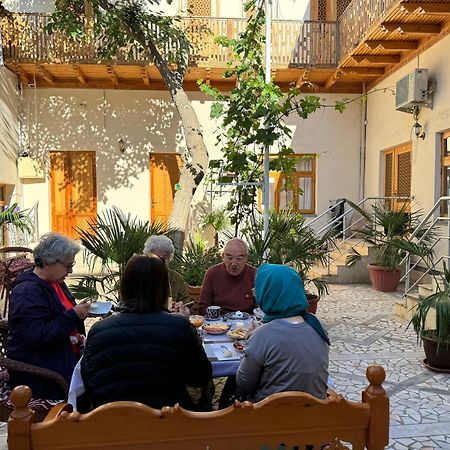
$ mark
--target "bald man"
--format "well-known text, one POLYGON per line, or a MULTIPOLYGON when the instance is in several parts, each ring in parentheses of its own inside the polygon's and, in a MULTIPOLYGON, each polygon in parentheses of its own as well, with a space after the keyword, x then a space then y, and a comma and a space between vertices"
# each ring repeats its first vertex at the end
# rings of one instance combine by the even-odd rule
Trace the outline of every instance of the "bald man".
POLYGON ((207 306, 220 306, 224 313, 228 312, 241 311, 252 313, 255 306, 255 299, 252 291, 254 284, 256 273, 256 268, 248 264, 248 247, 246 243, 240 239, 234 238, 226 243, 223 253, 223 262, 209 268, 205 275, 202 286, 199 302, 199 310, 200 314, 205 314, 207 306))

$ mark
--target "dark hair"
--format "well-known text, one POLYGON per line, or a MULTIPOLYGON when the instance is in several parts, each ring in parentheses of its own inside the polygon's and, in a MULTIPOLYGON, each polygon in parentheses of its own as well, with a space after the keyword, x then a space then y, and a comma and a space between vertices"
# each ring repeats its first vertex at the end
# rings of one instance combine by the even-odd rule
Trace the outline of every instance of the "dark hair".
POLYGON ((133 256, 128 262, 124 270, 121 280, 120 287, 121 299, 127 309, 133 312, 138 313, 156 312, 161 310, 167 301, 169 293, 169 280, 167 268, 164 260, 155 255, 151 254, 147 256, 139 255, 133 256))

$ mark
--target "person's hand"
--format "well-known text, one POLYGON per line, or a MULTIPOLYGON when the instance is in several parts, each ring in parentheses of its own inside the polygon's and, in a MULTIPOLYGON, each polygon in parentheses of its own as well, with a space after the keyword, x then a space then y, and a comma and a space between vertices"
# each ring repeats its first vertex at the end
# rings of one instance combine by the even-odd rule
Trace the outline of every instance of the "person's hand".
POLYGON ((84 320, 89 315, 91 302, 87 301, 88 302, 82 302, 78 304, 73 308, 76 313, 81 320, 84 320))
POLYGON ((188 318, 190 315, 190 310, 180 301, 181 302, 176 302, 173 304, 173 308, 172 311, 176 313, 179 313, 188 318))

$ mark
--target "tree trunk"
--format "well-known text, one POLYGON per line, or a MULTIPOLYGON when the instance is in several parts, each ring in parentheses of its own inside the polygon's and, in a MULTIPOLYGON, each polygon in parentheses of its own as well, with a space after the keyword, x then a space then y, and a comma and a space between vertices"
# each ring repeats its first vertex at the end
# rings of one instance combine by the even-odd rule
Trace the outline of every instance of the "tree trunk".
MULTIPOLYGON (((185 67, 184 62, 179 64, 180 68, 175 71, 171 71, 168 66, 168 61, 164 59, 154 43, 146 40, 144 35, 139 30, 133 29, 132 25, 122 22, 124 31, 142 45, 148 52, 168 89, 180 117, 184 133, 187 150, 182 156, 183 164, 180 170, 180 189, 175 193, 172 212, 169 221, 171 225, 179 230, 174 237, 174 243, 177 248, 182 248, 193 197, 197 188, 204 176, 208 166, 208 153, 203 138, 198 118, 192 105, 182 86, 185 67)), ((99 0, 99 4, 106 10, 110 10, 116 7, 107 0, 99 0)))

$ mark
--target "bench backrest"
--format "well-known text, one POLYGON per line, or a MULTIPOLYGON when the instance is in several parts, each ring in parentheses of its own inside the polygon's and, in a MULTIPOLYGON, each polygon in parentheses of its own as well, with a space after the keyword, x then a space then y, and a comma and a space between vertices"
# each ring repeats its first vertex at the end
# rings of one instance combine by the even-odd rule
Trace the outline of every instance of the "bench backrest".
POLYGON ((275 394, 256 404, 238 402, 225 410, 210 412, 189 412, 177 406, 157 410, 135 402, 116 402, 104 405, 87 414, 65 412, 63 407, 56 407, 42 423, 32 424, 32 411, 28 409, 27 403, 31 393, 27 386, 16 387, 11 396, 15 409, 8 422, 8 434, 9 450, 101 450, 181 450, 229 450, 236 447, 242 450, 276 450, 282 442, 288 450, 296 446, 302 449, 343 449, 346 441, 351 443, 354 450, 366 448, 374 450, 383 449, 388 445, 389 425, 389 400, 382 386, 386 374, 381 366, 372 366, 366 371, 370 384, 362 393, 362 402, 350 402, 333 392, 326 400, 320 400, 308 394, 296 392, 287 392, 275 394))

